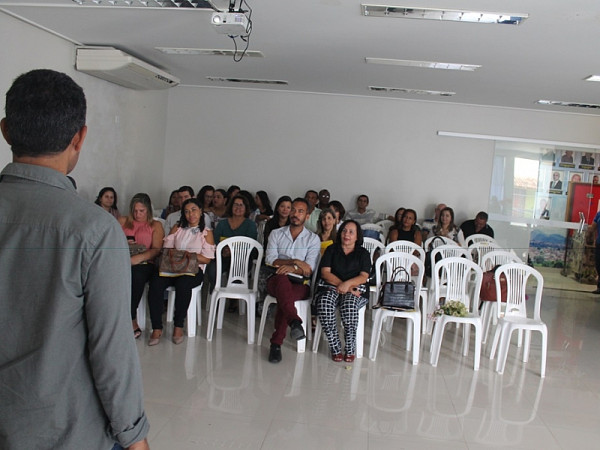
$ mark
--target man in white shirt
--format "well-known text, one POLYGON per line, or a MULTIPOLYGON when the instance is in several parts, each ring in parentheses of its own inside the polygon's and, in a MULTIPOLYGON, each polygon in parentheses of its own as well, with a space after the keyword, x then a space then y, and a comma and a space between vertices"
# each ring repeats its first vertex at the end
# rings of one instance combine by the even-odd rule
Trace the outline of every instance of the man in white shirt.
POLYGON ((376 212, 372 209, 366 209, 369 204, 369 197, 365 194, 360 194, 357 199, 357 208, 346 213, 344 220, 348 220, 350 219, 354 220, 361 225, 369 223, 373 223, 377 220, 378 216, 376 212))
POLYGON ((308 190, 305 194, 305 199, 308 205, 307 217, 304 223, 304 227, 316 234, 318 221, 321 211, 317 206, 319 199, 317 192, 313 190, 308 190))
POLYGON ((305 284, 292 282, 288 274, 293 274, 310 277, 313 271, 317 269, 316 265, 320 252, 320 241, 317 235, 304 227, 309 203, 304 199, 298 198, 293 201, 290 217, 290 225, 272 231, 269 237, 265 259, 267 265, 276 266, 276 273, 267 280, 267 292, 277 299, 277 310, 275 320, 275 330, 271 338, 271 345, 268 361, 276 364, 281 361, 281 348, 288 326, 291 328, 290 335, 295 340, 305 339, 305 335, 302 325, 302 321, 298 315, 294 302, 308 297, 311 288, 305 284))

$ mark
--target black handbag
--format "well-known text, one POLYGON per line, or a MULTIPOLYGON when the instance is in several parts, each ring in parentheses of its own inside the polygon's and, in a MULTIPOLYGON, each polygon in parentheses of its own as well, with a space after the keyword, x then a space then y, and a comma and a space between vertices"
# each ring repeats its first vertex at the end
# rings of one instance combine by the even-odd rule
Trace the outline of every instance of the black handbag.
POLYGON ((415 310, 414 300, 416 287, 414 282, 410 280, 410 274, 405 268, 400 266, 394 269, 389 281, 383 283, 379 296, 379 301, 377 307, 382 308, 401 310, 415 310), (402 279, 402 273, 406 273, 406 280, 402 281, 395 281, 397 276, 402 279))

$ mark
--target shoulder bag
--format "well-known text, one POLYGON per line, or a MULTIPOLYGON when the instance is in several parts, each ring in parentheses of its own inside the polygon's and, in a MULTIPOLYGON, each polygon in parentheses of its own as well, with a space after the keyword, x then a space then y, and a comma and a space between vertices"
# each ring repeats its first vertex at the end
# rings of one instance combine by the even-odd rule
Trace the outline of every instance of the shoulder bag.
POLYGON ((175 277, 187 275, 190 276, 194 276, 198 273, 199 267, 196 253, 169 248, 162 250, 159 267, 159 275, 166 277, 175 277))

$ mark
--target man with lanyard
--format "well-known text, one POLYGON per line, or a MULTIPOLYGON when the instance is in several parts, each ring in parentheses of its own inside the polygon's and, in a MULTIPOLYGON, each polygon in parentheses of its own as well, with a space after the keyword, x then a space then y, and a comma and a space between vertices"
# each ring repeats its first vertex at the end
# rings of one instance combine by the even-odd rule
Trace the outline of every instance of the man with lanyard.
POLYGON ((317 269, 316 265, 320 252, 320 241, 317 235, 304 227, 309 205, 305 199, 299 197, 293 201, 290 217, 290 225, 272 231, 269 237, 265 258, 266 264, 276 267, 276 273, 267 280, 267 292, 277 299, 277 310, 275 318, 275 330, 271 338, 271 345, 268 361, 276 364, 282 360, 281 348, 288 326, 290 327, 290 336, 296 340, 305 339, 305 335, 301 320, 297 313, 294 302, 308 297, 311 288, 306 284, 293 282, 289 275, 295 274, 304 277, 310 277, 313 271, 317 269))

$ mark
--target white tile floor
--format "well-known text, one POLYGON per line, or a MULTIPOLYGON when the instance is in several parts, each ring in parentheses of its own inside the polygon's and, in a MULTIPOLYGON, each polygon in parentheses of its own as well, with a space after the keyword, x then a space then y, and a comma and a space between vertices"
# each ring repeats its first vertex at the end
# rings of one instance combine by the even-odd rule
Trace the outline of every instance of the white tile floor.
MULTIPOLYGON (((176 347, 165 337, 157 347, 146 346, 147 332, 138 342, 143 374, 147 415, 151 422, 150 442, 152 450, 219 449, 225 448, 246 449, 472 449, 506 447, 524 449, 600 449, 600 296, 584 293, 545 289, 541 316, 549 328, 548 357, 545 380, 540 378, 540 339, 534 333, 529 363, 523 364, 513 345, 503 375, 496 374, 488 357, 492 338, 483 349, 480 370, 474 373, 472 349, 468 357, 461 357, 459 336, 452 327, 446 332, 437 369, 428 364, 430 336, 425 336, 421 344, 421 363, 413 367, 410 353, 405 351, 405 324, 397 319, 374 363, 365 357, 351 364, 331 362, 324 341, 318 354, 297 352, 289 338, 283 346, 283 361, 275 366, 267 361, 268 335, 260 346, 246 344, 245 316, 227 314, 223 330, 217 331, 212 342, 206 341, 205 314, 199 335, 176 347)), ((368 356, 371 320, 367 316, 365 352, 368 356)))

